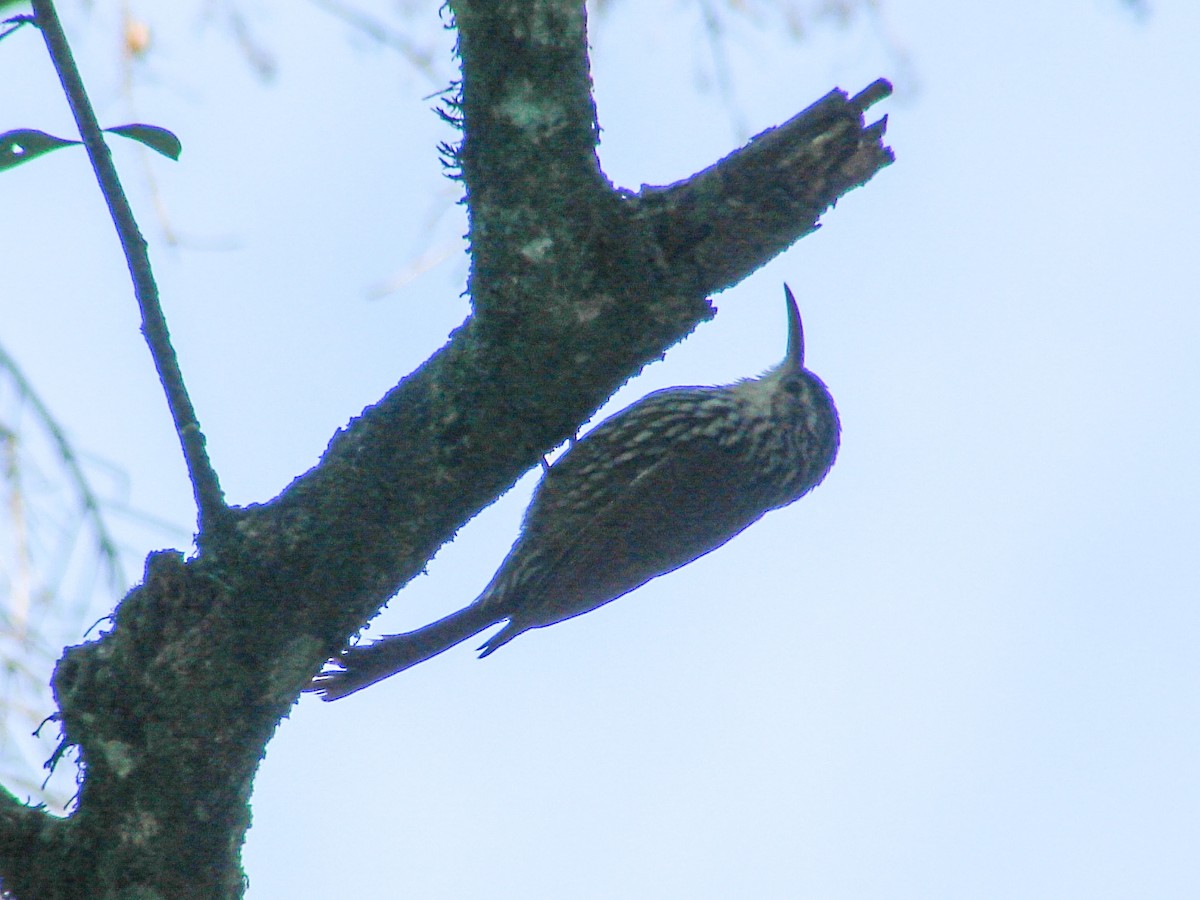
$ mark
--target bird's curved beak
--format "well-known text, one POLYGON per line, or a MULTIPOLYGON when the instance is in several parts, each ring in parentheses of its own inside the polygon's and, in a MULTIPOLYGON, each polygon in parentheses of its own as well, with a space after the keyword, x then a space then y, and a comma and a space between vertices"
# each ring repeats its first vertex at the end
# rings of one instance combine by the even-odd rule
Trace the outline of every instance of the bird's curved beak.
POLYGON ((788 311, 788 341, 787 354, 785 358, 785 368, 796 370, 802 369, 804 364, 804 338, 802 321, 794 295, 789 286, 785 283, 784 287, 788 311))

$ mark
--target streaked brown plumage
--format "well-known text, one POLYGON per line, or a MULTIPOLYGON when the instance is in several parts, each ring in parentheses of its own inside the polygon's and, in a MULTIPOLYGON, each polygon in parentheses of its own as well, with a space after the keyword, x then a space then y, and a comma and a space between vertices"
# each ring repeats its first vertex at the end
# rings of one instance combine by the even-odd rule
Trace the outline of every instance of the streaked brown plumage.
POLYGON ((836 408, 823 382, 803 367, 804 341, 800 316, 791 291, 785 285, 789 322, 788 353, 781 364, 758 377, 719 387, 678 387, 657 391, 604 421, 572 446, 546 473, 533 495, 517 541, 489 585, 471 605, 423 628, 344 650, 308 688, 330 701, 342 697, 439 654, 502 620, 508 623, 480 647, 485 657, 523 632, 584 614, 721 546, 770 510, 789 505, 820 483, 834 462, 840 437, 836 408))

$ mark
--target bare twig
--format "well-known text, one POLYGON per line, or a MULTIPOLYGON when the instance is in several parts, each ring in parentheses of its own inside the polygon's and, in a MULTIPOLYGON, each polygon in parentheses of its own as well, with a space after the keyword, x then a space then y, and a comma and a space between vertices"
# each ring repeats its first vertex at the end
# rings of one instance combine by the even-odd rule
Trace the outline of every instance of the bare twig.
POLYGON ((181 444, 197 504, 200 540, 220 529, 229 516, 217 475, 207 454, 204 437, 185 386, 162 310, 146 246, 126 197, 56 12, 52 0, 31 0, 34 14, 61 82, 111 215, 127 260, 142 318, 142 332, 149 346, 181 444))
POLYGON ((7 374, 21 399, 31 407, 36 418, 49 437, 70 480, 74 484, 85 519, 89 521, 96 535, 97 547, 109 571, 111 585, 115 587, 125 582, 116 542, 108 528, 102 514, 100 501, 84 473, 82 466, 63 429, 11 357, 4 348, 0 346, 0 371, 7 374))

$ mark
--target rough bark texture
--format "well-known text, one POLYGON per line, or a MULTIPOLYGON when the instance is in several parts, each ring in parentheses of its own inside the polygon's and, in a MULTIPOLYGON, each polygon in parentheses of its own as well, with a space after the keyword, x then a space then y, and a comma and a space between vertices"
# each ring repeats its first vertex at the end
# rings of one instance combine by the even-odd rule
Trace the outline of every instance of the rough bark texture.
POLYGON ((565 0, 451 2, 460 41, 464 138, 456 152, 470 212, 473 314, 428 361, 335 435, 320 463, 268 503, 236 511, 236 529, 214 537, 202 534, 197 558, 166 551, 149 556, 143 583, 125 597, 103 637, 66 651, 52 682, 67 742, 77 747, 86 772, 74 814, 62 821, 0 795, 0 879, 19 898, 241 897, 243 886, 239 852, 249 820, 247 801, 266 744, 312 674, 468 520, 577 429, 617 387, 712 314, 706 298, 749 274, 816 226, 819 214, 893 160, 882 142, 884 122, 865 126, 862 111, 890 90, 881 81, 853 99, 838 91, 689 180, 632 193, 613 190, 598 166, 583 5, 565 0))

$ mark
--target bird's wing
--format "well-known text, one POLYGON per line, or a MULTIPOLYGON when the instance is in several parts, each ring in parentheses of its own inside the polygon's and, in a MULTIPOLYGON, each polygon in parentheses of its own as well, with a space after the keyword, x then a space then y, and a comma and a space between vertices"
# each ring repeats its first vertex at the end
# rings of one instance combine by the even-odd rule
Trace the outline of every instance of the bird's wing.
POLYGON ((739 478, 737 453, 714 436, 694 431, 676 440, 666 436, 672 425, 652 410, 641 410, 659 432, 639 444, 630 440, 631 433, 601 435, 585 446, 594 431, 551 468, 529 508, 520 537, 502 568, 509 583, 497 586, 512 599, 512 619, 521 629, 549 624, 587 612, 720 546, 761 516, 764 507, 739 478))

